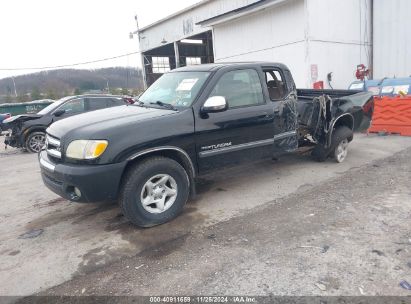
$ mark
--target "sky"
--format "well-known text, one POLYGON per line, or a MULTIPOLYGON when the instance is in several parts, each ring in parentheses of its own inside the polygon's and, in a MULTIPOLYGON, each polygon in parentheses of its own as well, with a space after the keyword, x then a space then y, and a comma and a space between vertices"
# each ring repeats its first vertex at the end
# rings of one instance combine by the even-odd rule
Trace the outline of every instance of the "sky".
MULTIPOLYGON (((138 39, 129 39, 129 33, 136 30, 134 15, 138 14, 139 26, 143 27, 200 1, 200 0, 69 0, 8 0, 2 2, 0 12, 0 79, 13 76, 35 72, 40 70, 6 71, 1 69, 53 66, 96 60, 138 51, 138 39)), ((80 66, 76 68, 95 68, 111 66, 131 66, 135 67, 139 65, 139 55, 131 55, 123 58, 96 64, 80 66)))

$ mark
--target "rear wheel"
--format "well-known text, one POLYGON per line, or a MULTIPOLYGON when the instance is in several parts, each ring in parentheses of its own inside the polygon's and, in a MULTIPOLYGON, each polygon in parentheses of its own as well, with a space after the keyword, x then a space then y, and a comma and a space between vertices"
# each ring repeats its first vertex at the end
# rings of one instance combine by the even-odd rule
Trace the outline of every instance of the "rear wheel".
POLYGON ((336 162, 341 163, 345 160, 348 154, 348 150, 349 142, 352 141, 353 137, 353 131, 349 128, 345 126, 342 126, 335 130, 332 139, 331 150, 333 154, 333 156, 336 162))
POLYGON ((34 132, 30 134, 29 135, 26 140, 25 147, 28 151, 32 153, 39 153, 45 144, 45 133, 43 132, 34 132))
POLYGON ((351 142, 353 138, 353 131, 349 128, 345 126, 341 126, 334 130, 332 135, 331 144, 328 149, 321 145, 317 145, 312 152, 312 157, 316 160, 320 162, 326 161, 331 154, 338 163, 342 163, 346 158, 348 154, 348 148, 349 142, 351 142))
POLYGON ((125 217, 127 218, 134 224, 141 227, 150 227, 162 224, 171 220, 178 216, 182 211, 185 204, 188 201, 190 185, 189 178, 184 168, 178 163, 171 159, 163 157, 152 157, 141 162, 130 168, 124 179, 120 196, 119 203, 125 217))
POLYGON ((323 162, 327 160, 329 153, 330 153, 329 150, 325 149, 323 146, 323 145, 318 144, 314 149, 311 154, 311 155, 313 158, 315 160, 319 162, 323 162))

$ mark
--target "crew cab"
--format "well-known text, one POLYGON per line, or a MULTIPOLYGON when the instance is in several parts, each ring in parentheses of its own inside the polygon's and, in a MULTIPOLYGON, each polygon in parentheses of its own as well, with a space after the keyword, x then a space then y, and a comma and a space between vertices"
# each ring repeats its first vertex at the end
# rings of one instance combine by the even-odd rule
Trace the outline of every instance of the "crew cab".
POLYGON ((303 148, 312 150, 312 155, 319 161, 324 161, 330 156, 340 163, 346 158, 348 144, 353 138, 353 132, 368 129, 372 114, 372 94, 368 92, 297 90, 290 71, 285 65, 274 63, 228 63, 192 66, 177 69, 165 74, 143 93, 135 104, 83 114, 54 123, 47 129, 46 146, 39 154, 42 178, 46 186, 64 198, 77 202, 118 201, 124 215, 135 225, 148 227, 164 223, 176 217, 182 210, 187 200, 196 193, 195 181, 197 177, 208 172, 244 162, 265 158, 271 158, 303 148))

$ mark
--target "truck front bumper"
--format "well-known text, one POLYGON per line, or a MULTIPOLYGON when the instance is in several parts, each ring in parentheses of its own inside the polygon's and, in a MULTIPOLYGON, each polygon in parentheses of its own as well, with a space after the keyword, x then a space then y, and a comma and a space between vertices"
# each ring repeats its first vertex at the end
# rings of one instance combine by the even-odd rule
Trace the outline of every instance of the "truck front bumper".
POLYGON ((5 137, 4 143, 6 146, 10 146, 16 148, 23 148, 22 139, 21 135, 10 135, 8 132, 5 137))
POLYGON ((66 199, 77 202, 95 202, 116 200, 118 196, 121 178, 127 162, 105 165, 80 165, 53 163, 48 156, 47 152, 43 150, 39 154, 39 159, 42 178, 45 185, 53 192, 66 199))

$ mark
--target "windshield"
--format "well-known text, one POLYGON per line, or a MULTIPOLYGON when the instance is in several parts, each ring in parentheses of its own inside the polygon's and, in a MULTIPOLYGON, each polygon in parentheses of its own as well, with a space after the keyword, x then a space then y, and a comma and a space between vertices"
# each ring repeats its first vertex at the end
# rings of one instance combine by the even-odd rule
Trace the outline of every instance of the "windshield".
POLYGON ((44 115, 53 111, 54 110, 71 97, 65 97, 59 100, 54 102, 43 109, 36 114, 43 115, 44 115))
POLYGON ((165 104, 169 104, 176 107, 187 107, 191 106, 201 88, 210 74, 207 72, 174 72, 165 74, 161 77, 145 91, 139 100, 145 104, 160 102, 165 104))

